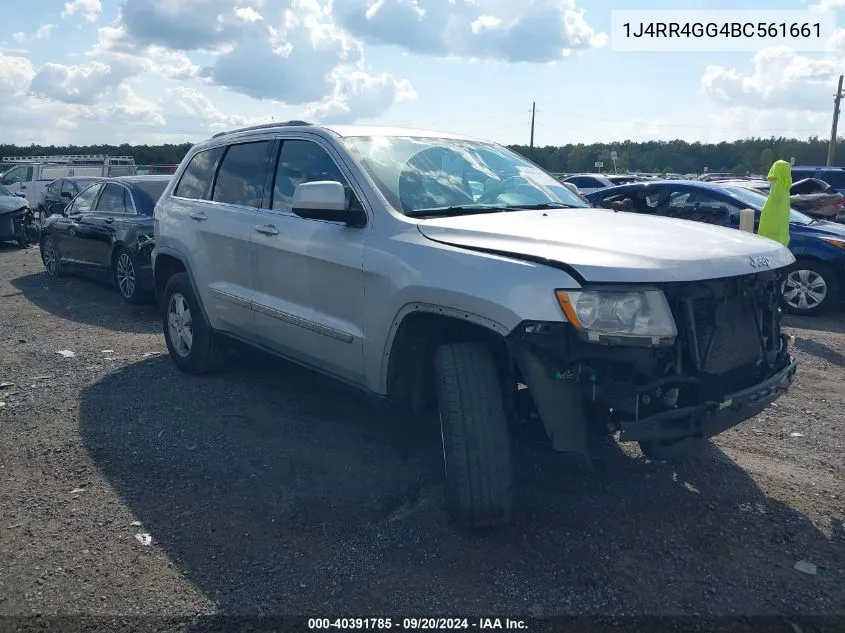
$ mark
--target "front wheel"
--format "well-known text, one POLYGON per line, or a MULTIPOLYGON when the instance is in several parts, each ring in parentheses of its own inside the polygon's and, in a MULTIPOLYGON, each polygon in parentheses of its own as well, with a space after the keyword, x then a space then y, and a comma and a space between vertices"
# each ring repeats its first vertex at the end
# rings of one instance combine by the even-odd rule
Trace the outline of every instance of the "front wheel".
POLYGON ((167 347, 171 358, 180 370, 189 374, 200 374, 212 371, 221 365, 223 352, 221 341, 205 321, 198 301, 187 273, 182 272, 174 275, 168 280, 163 295, 163 328, 167 347))
POLYGON ((463 527, 471 529, 490 527, 509 522, 512 516, 514 500, 512 459, 508 423, 501 390, 501 383, 493 356, 485 345, 473 343, 458 343, 441 346, 435 354, 435 367, 446 480, 445 496, 448 509, 454 520, 463 527))
POLYGON ((787 273, 783 283, 783 302, 785 310, 793 314, 812 316, 823 313, 838 302, 840 288, 838 280, 833 270, 825 264, 811 260, 799 260, 792 265, 787 273))

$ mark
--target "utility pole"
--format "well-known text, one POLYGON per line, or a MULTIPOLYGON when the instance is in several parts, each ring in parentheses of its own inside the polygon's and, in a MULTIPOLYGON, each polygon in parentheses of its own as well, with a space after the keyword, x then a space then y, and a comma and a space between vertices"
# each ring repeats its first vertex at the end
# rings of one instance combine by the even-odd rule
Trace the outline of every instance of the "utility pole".
MULTIPOLYGON (((536 109, 536 102, 532 102, 532 115, 531 119, 530 140, 530 151, 533 156, 534 140, 535 119, 536 109)), ((840 92, 841 90, 841 80, 840 82, 840 92)))
POLYGON ((842 91, 843 81, 843 77, 841 74, 839 77, 837 93, 835 94, 831 134, 827 162, 827 166, 832 166, 834 162, 837 137, 837 130, 840 107, 840 103, 843 96, 842 91))

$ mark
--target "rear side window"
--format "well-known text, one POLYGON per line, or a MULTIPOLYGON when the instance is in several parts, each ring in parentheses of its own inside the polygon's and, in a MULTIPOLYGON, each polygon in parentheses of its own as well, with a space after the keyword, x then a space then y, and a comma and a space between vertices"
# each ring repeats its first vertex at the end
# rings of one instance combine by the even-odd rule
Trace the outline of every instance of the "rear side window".
POLYGON ((227 150, 217 174, 212 200, 223 203, 259 208, 262 206, 269 154, 272 141, 255 142, 232 145, 227 150))
POLYGON ((111 183, 105 185, 103 192, 97 203, 96 211, 103 213, 122 214, 126 213, 125 192, 125 188, 119 185, 111 183))
POLYGON ((199 152, 192 158, 181 177, 173 195, 193 199, 206 199, 214 176, 214 170, 219 158, 223 151, 223 147, 218 147, 199 152))

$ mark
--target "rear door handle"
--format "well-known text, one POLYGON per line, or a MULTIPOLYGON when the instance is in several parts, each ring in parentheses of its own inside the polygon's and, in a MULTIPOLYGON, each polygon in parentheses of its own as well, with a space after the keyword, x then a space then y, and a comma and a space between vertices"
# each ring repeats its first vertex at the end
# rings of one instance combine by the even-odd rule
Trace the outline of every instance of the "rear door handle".
POLYGON ((197 221, 203 221, 207 220, 207 217, 205 213, 201 212, 191 212, 189 215, 190 218, 197 221))
POLYGON ((104 220, 105 223, 110 224, 114 222, 114 218, 110 217, 106 218, 104 220))
POLYGON ((261 225, 254 227, 256 231, 265 235, 273 236, 279 234, 279 230, 272 225, 261 225))

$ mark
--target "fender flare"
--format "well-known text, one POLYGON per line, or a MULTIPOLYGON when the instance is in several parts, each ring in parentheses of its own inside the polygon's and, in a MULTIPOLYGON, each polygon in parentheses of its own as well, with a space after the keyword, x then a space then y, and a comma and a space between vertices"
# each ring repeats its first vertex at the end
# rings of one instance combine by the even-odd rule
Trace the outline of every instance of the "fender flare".
POLYGON ((159 285, 156 278, 157 265, 156 264, 160 255, 166 255, 174 258, 181 262, 188 276, 193 291, 206 323, 210 323, 207 313, 196 284, 189 259, 179 250, 168 247, 157 247, 152 258, 153 277, 154 281, 154 288, 158 288, 159 285))
POLYGON ((478 325, 494 332, 504 337, 511 331, 497 321, 466 311, 435 304, 423 302, 409 302, 402 306, 397 312, 393 319, 387 335, 381 357, 378 388, 378 393, 387 393, 387 387, 390 359, 397 333, 401 325, 409 315, 420 313, 435 314, 478 325))

